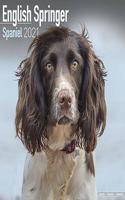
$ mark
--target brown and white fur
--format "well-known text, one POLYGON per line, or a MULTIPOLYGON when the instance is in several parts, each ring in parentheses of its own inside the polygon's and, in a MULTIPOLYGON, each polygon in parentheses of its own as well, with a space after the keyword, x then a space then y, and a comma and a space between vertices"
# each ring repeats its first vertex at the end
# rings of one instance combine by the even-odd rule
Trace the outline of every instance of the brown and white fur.
POLYGON ((24 171, 24 176, 22 194, 22 200, 96 200, 97 198, 95 179, 95 173, 93 155, 94 148, 96 147, 97 137, 103 133, 105 127, 106 115, 106 107, 104 93, 104 76, 106 75, 102 61, 96 56, 89 41, 84 30, 82 36, 64 27, 55 27, 42 34, 35 38, 30 47, 31 52, 30 56, 21 63, 17 75, 19 78, 19 98, 17 103, 16 118, 16 126, 17 134, 25 145, 29 152, 26 161, 24 171))

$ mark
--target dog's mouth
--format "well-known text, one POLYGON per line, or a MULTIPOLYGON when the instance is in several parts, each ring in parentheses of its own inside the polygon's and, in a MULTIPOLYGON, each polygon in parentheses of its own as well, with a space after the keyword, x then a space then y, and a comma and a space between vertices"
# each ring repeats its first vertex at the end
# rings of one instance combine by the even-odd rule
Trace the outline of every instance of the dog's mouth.
POLYGON ((72 121, 69 117, 65 116, 63 116, 58 120, 58 124, 61 125, 65 125, 71 123, 72 121))

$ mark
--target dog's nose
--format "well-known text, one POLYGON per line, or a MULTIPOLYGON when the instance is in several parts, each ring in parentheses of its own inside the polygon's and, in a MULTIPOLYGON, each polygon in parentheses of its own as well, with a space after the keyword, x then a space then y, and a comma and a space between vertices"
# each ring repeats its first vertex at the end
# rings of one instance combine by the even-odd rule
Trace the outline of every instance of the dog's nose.
POLYGON ((58 100, 61 107, 62 108, 67 109, 71 107, 72 100, 71 95, 70 95, 68 90, 64 89, 66 90, 61 90, 58 95, 58 100))

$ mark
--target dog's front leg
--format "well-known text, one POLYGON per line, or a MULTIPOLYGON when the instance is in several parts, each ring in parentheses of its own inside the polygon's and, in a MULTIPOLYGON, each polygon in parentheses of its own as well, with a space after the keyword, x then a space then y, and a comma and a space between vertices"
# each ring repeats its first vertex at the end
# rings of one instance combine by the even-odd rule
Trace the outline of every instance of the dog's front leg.
POLYGON ((90 171, 87 167, 87 161, 86 163, 85 152, 82 150, 80 150, 77 159, 77 163, 75 168, 74 173, 70 181, 69 187, 68 190, 68 194, 70 194, 70 199, 73 200, 97 200, 97 194, 96 190, 95 177, 90 171))
POLYGON ((44 152, 42 153, 37 153, 33 156, 29 154, 28 154, 25 162, 24 171, 23 183, 22 192, 22 196, 21 200, 44 200, 48 198, 46 197, 45 199, 45 191, 43 192, 42 178, 44 175, 47 165, 47 160, 45 155, 44 152))

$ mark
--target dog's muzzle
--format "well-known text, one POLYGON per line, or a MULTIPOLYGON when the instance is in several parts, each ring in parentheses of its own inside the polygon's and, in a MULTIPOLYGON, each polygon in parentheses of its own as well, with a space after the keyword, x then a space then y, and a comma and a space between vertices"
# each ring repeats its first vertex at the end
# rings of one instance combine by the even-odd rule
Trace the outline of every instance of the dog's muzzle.
POLYGON ((58 103, 60 110, 60 116, 58 122, 58 124, 67 124, 72 122, 71 114, 70 111, 71 113, 72 100, 72 96, 69 91, 68 89, 63 89, 58 93, 57 98, 58 103))
POLYGON ((55 85, 55 87, 53 91, 51 109, 51 117, 52 119, 55 124, 57 123, 60 125, 72 124, 76 124, 78 120, 79 116, 79 112, 78 111, 76 95, 75 88, 70 82, 65 79, 60 77, 57 81, 55 85))

